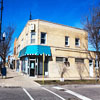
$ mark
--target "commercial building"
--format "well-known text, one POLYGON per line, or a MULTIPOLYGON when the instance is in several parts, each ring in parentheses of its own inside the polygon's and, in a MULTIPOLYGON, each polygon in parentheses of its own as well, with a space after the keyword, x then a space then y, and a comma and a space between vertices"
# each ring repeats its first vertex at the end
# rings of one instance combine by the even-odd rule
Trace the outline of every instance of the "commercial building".
POLYGON ((64 25, 54 23, 42 20, 37 19, 35 20, 29 20, 21 33, 18 38, 19 39, 15 39, 14 46, 14 50, 15 66, 16 70, 24 73, 30 76, 36 77, 34 76, 40 77, 43 73, 43 53, 44 55, 44 71, 45 77, 55 78, 60 77, 61 77, 61 73, 62 69, 61 64, 63 64, 63 62, 69 62, 70 66, 69 66, 64 74, 64 77, 69 78, 77 78, 82 77, 84 78, 95 77, 95 66, 94 68, 95 60, 95 53, 93 52, 88 51, 88 41, 87 36, 88 38, 88 33, 84 30, 77 28, 71 27, 64 25))
POLYGON ((16 69, 14 67, 14 62, 15 64, 13 55, 9 55, 8 58, 8 67, 12 69, 16 69))

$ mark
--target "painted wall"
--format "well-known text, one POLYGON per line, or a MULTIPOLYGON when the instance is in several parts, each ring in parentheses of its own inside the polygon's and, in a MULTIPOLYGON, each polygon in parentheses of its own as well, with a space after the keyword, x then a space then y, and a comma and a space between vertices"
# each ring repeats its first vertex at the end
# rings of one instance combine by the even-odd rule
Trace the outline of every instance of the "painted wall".
MULTIPOLYGON (((67 71, 64 75, 64 77, 68 78, 66 77, 80 78, 80 70, 81 69, 82 72, 82 77, 89 77, 89 59, 91 58, 88 52, 88 42, 87 37, 88 35, 86 31, 79 29, 63 25, 57 24, 51 22, 39 20, 30 20, 32 21, 28 21, 28 22, 24 28, 22 32, 17 40, 16 45, 16 49, 20 44, 20 50, 24 48, 25 46, 30 45, 42 45, 44 44, 40 44, 41 38, 41 32, 46 32, 47 35, 46 44, 43 45, 51 46, 51 49, 52 57, 49 62, 49 69, 48 67, 49 73, 49 77, 60 77, 59 67, 59 63, 56 62, 56 57, 64 57, 68 58, 69 63, 70 61, 70 66, 67 71), (36 43, 33 43, 33 44, 30 42, 31 38, 31 32, 30 28, 31 24, 35 24, 36 38, 36 43), (84 64, 78 64, 76 63, 75 62, 75 58, 83 58, 84 60, 84 64), (69 36, 69 46, 65 46, 65 36, 69 36), (75 46, 75 38, 79 38, 80 40, 80 46, 75 46), (79 65, 83 68, 76 68, 80 66, 79 65), (27 38, 26 35, 26 34, 28 34, 27 38), (23 38, 23 42, 22 44, 22 40, 23 38), (29 42, 26 42, 27 41, 29 42)), ((18 57, 18 52, 17 53, 17 57, 18 57)), ((94 57, 93 53, 92 56, 94 57)), ((19 50, 15 50, 17 51, 19 50)), ((17 59, 19 58, 15 58, 17 59)))

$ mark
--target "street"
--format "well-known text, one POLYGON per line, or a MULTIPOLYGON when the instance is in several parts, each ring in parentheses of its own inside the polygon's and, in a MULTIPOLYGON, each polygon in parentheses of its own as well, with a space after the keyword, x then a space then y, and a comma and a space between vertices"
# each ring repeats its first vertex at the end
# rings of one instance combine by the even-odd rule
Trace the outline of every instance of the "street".
POLYGON ((58 98, 59 98, 52 94, 44 90, 41 89, 25 89, 27 91, 27 93, 24 91, 23 88, 0 88, 0 100, 62 100, 58 98), (29 93, 29 95, 27 93, 29 93), (29 96, 30 95, 30 96, 29 96))
POLYGON ((42 86, 35 82, 32 76, 31 78, 25 75, 19 73, 13 70, 8 69, 7 68, 8 72, 6 80, 5 77, 3 80, 0 76, 0 100, 100 100, 100 85, 76 85, 78 84, 74 85, 42 85, 42 86))
POLYGON ((52 89, 50 90, 54 91, 55 94, 53 94, 49 92, 48 92, 40 87, 41 88, 36 88, 32 89, 28 88, 24 90, 22 89, 24 88, 0 88, 0 100, 81 100, 79 99, 78 98, 64 92, 52 90, 52 89), (54 95, 57 94, 58 94, 58 95, 54 95), (59 95, 59 97, 57 96, 59 95))
POLYGON ((89 87, 88 85, 84 86, 85 85, 79 86, 67 86, 69 85, 61 86, 55 86, 51 85, 53 86, 45 85, 47 86, 36 87, 30 88, 14 87, 0 87, 0 100, 100 100, 100 86, 90 85, 89 87), (78 94, 79 95, 72 94, 73 92, 78 94), (69 89, 72 92, 68 93, 69 89))

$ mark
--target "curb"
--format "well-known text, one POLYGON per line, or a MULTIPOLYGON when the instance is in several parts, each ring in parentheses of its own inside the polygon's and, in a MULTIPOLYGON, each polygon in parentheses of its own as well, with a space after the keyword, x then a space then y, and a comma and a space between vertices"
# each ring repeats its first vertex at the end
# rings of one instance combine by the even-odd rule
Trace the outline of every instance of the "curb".
POLYGON ((34 81, 34 83, 40 87, 41 87, 41 84, 38 83, 34 81))
POLYGON ((0 86, 2 88, 21 88, 23 87, 17 86, 0 86))

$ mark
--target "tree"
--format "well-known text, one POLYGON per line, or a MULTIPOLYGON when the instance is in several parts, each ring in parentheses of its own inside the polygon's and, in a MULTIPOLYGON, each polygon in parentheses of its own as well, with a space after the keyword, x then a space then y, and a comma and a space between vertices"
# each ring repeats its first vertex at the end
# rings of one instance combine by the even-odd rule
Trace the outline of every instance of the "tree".
POLYGON ((84 69, 85 64, 83 63, 77 63, 77 67, 78 73, 79 74, 81 81, 83 78, 83 74, 85 67, 84 69))
POLYGON ((59 71, 61 77, 60 81, 64 81, 64 77, 63 79, 65 73, 67 72, 68 68, 70 65, 70 63, 68 62, 60 62, 58 63, 59 71))
POLYGON ((6 30, 4 30, 6 34, 5 41, 1 41, 0 44, 0 56, 3 62, 3 66, 5 66, 6 60, 6 58, 11 51, 10 49, 12 40, 12 37, 15 29, 13 27, 9 26, 6 28, 4 29, 6 30))
MULTIPOLYGON (((100 4, 99 6, 93 7, 92 8, 90 11, 89 16, 87 16, 85 21, 84 28, 88 33, 88 40, 91 45, 95 50, 95 53, 97 58, 98 64, 99 69, 100 67, 99 68, 100 64, 99 66, 100 56, 100 4)), ((100 77, 100 74, 99 75, 100 77)))

